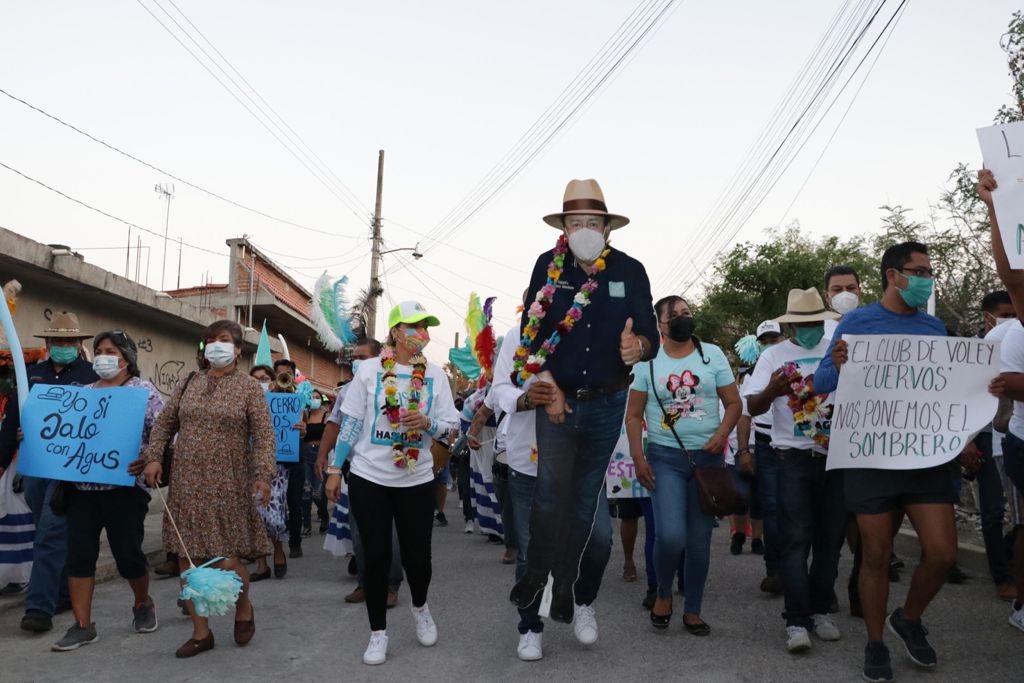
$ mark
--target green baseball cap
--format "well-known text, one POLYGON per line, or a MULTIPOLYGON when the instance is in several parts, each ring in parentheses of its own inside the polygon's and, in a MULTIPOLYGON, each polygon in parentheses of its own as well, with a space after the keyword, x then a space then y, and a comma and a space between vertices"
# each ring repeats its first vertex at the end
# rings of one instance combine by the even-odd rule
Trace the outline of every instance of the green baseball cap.
POLYGON ((409 324, 415 324, 425 320, 428 326, 436 326, 440 325, 440 321, 434 316, 430 315, 420 303, 413 301, 404 301, 395 306, 389 313, 388 322, 388 328, 390 329, 402 323, 409 324))

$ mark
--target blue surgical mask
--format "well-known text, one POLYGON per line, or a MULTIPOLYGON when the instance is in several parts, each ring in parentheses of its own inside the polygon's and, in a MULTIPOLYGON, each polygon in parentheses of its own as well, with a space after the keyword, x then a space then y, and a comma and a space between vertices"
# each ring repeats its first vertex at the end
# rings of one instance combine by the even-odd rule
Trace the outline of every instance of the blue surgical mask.
POLYGON ((351 369, 353 377, 358 373, 358 370, 363 361, 362 359, 353 359, 351 362, 351 369))
POLYGON ((820 343, 824 336, 824 325, 812 327, 799 327, 795 328, 795 339, 798 345, 806 349, 813 349, 820 343))
POLYGON ((97 355, 93 361, 93 369, 100 378, 108 380, 112 379, 122 372, 119 364, 120 358, 113 355, 97 355))
POLYGON ((49 346, 48 349, 51 361, 56 364, 64 366, 69 365, 75 361, 79 356, 79 350, 77 346, 68 347, 66 346, 49 346))
POLYGON ((900 288, 897 286, 898 293, 907 305, 912 308, 920 308, 925 306, 928 302, 932 294, 934 285, 934 279, 910 275, 904 275, 908 280, 908 284, 906 288, 900 288))
POLYGON ((314 411, 318 410, 322 404, 322 399, 311 398, 309 401, 309 408, 314 411))
POLYGON ((235 348, 234 344, 226 342, 213 342, 206 344, 204 351, 204 355, 207 361, 215 368, 224 368, 230 365, 235 359, 235 348))

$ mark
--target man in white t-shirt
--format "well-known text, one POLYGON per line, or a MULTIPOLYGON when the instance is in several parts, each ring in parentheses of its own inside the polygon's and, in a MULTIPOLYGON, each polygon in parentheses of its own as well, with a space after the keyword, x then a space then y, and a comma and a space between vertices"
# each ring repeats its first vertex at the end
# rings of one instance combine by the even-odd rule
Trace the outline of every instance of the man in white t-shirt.
MULTIPOLYGON (((1003 461, 1005 472, 1015 486, 1020 490, 1024 490, 1024 327, 1020 324, 1010 324, 1001 348, 1002 375, 1006 380, 1005 396, 1013 400, 1013 412, 1009 422, 1009 430, 1003 442, 1003 461)), ((1024 526, 1017 526, 1014 553, 1013 571, 1017 594, 1010 620, 1010 624, 1024 632, 1024 607, 1021 603, 1021 598, 1024 594, 1024 526)))
POLYGON ((789 294, 786 314, 775 321, 788 327, 790 339, 763 351, 750 378, 743 387, 749 413, 755 418, 770 411, 773 419, 771 443, 778 457, 778 520, 780 543, 780 571, 784 585, 787 650, 794 653, 811 648, 809 631, 814 630, 822 640, 839 640, 840 634, 829 612, 847 518, 844 502, 841 471, 826 472, 827 441, 830 430, 832 407, 830 398, 817 397, 812 407, 794 394, 794 383, 812 381, 813 375, 829 346, 829 338, 825 337, 824 322, 839 316, 827 310, 818 291, 812 288, 806 290, 792 289, 789 294), (795 422, 791 401, 801 401, 802 422, 795 422), (808 570, 807 559, 813 552, 813 562, 808 570))

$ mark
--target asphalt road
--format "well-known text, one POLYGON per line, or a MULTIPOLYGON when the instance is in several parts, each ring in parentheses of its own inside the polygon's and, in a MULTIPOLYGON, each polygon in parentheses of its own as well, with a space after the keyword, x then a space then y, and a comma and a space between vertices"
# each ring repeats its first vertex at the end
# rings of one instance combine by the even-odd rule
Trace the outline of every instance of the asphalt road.
MULTIPOLYGON (((859 681, 865 637, 862 622, 846 615, 845 582, 851 561, 847 552, 841 563, 839 626, 844 638, 836 644, 816 641, 811 652, 796 657, 785 652, 781 599, 768 597, 757 591, 763 568, 762 558, 746 553, 737 557, 728 553, 728 528, 716 529, 704 616, 714 631, 708 639, 685 634, 677 617, 668 632, 655 634, 641 605, 645 584, 621 581, 622 552, 617 542, 597 606, 600 640, 588 649, 576 643, 570 626, 549 623, 545 633, 543 661, 524 664, 516 658, 516 613, 507 599, 513 568, 499 564, 501 548, 463 533, 454 501, 449 502, 450 527, 434 529, 434 578, 429 602, 441 635, 436 647, 424 648, 416 644, 407 592, 402 592, 399 606, 389 613, 390 648, 386 665, 366 668, 360 660, 369 634, 364 605, 346 605, 341 598, 355 586, 343 563, 319 550, 320 539, 307 539, 305 558, 291 561, 288 577, 254 585, 257 633, 250 646, 242 650, 232 643, 231 615, 213 620, 217 648, 190 660, 176 660, 173 652, 190 634, 189 622, 175 607, 176 581, 156 580, 153 588, 161 629, 147 636, 130 633, 130 591, 119 579, 97 589, 94 615, 101 641, 71 653, 51 653, 49 647, 73 622, 70 613, 56 618, 53 632, 35 637, 19 631, 20 609, 0 610, 0 681, 201 681, 259 679, 374 681, 412 680, 551 681, 859 681)), ((1024 681, 1024 635, 1006 624, 1010 606, 995 599, 980 556, 962 552, 961 563, 974 579, 962 586, 946 586, 925 618, 941 662, 934 672, 916 671, 889 639, 899 681, 1024 681)), ((909 561, 901 582, 893 585, 893 603, 904 594, 914 562, 909 561)), ((913 540, 902 539, 899 550, 908 560, 917 554, 913 540)), ((642 528, 637 563, 642 564, 642 528)))

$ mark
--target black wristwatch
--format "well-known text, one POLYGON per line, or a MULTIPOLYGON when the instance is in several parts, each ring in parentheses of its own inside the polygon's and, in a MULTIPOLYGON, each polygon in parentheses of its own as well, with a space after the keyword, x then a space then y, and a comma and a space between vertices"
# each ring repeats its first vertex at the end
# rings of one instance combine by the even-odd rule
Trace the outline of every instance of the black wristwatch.
POLYGON ((523 403, 525 410, 529 410, 533 409, 528 393, 524 391, 523 398, 523 403))

